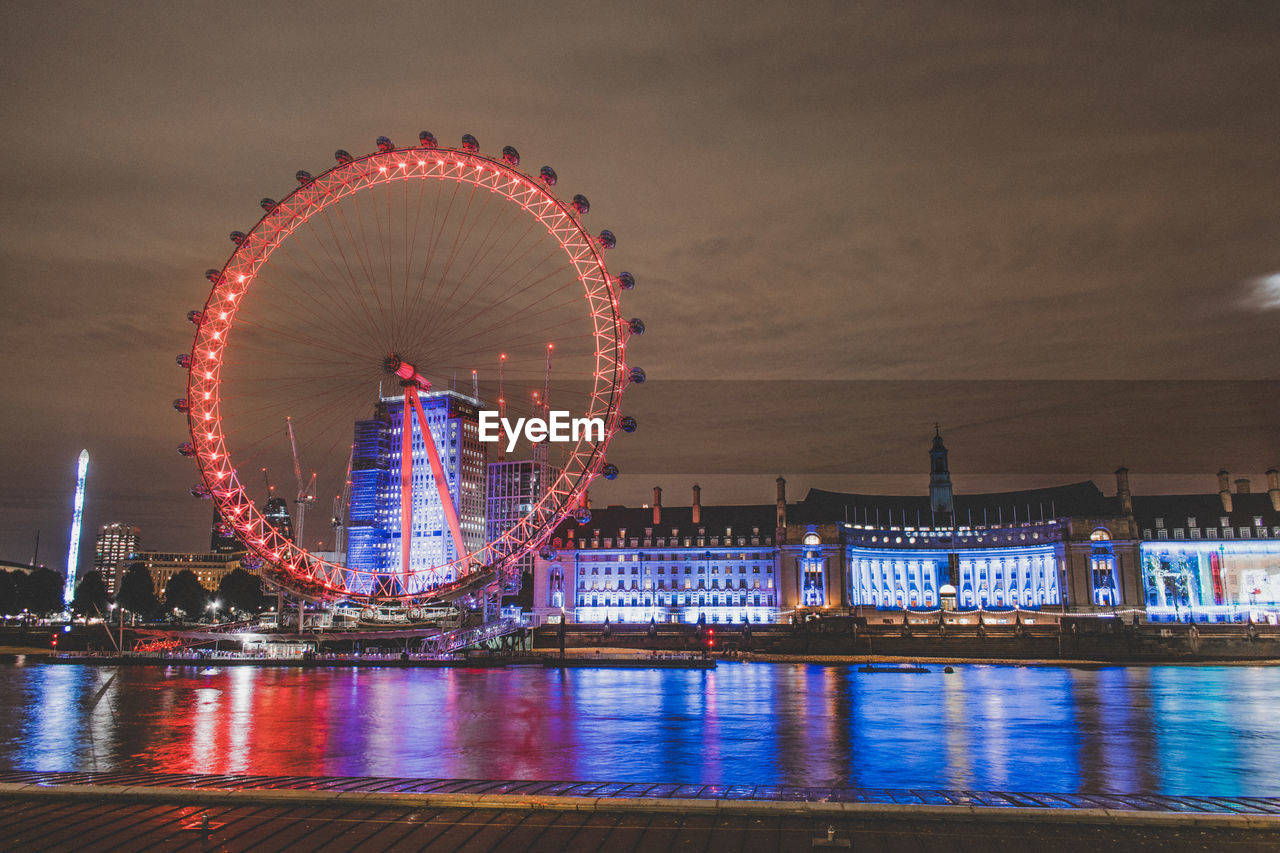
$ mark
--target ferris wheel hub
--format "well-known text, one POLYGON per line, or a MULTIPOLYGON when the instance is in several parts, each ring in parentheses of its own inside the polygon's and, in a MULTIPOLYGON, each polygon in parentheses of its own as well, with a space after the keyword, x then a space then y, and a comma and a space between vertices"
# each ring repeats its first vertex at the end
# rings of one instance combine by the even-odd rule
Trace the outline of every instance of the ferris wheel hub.
POLYGON ((393 352, 384 359, 384 368, 398 377, 407 385, 412 384, 425 391, 431 391, 431 383, 417 371, 416 367, 402 358, 399 354, 393 352))

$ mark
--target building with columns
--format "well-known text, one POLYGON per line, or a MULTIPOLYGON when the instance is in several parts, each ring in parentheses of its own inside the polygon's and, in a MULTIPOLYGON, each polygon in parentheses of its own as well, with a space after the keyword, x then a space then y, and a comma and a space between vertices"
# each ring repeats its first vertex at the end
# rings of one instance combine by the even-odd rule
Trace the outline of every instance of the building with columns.
POLYGON ((657 488, 652 508, 609 507, 593 511, 588 522, 567 521, 554 533, 551 549, 535 560, 533 598, 536 617, 584 622, 779 622, 810 611, 864 614, 889 610, 1052 610, 1056 612, 1112 614, 1119 610, 1147 610, 1154 619, 1188 617, 1212 621, 1249 618, 1277 620, 1280 603, 1280 474, 1268 471, 1268 494, 1253 494, 1243 480, 1232 494, 1223 471, 1218 494, 1132 496, 1127 468, 1117 470, 1115 495, 1106 495, 1091 481, 1028 490, 957 495, 952 485, 946 444, 938 430, 932 440, 928 495, 869 495, 812 489, 800 502, 788 503, 784 478, 778 477, 775 504, 703 507, 700 487, 693 486, 690 506, 666 507, 657 488))

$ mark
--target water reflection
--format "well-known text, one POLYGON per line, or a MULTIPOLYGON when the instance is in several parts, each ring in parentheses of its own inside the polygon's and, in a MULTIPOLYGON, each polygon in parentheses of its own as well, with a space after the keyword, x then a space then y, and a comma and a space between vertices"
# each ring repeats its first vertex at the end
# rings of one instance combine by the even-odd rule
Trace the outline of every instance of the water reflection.
POLYGON ((0 665, 0 769, 86 770, 127 769, 213 773, 388 775, 463 778, 599 779, 664 782, 1238 795, 1280 795, 1280 667, 1101 668, 957 666, 955 674, 866 674, 849 667, 725 663, 714 671, 486 669, 404 670, 202 668, 194 667, 100 669, 76 666, 0 665))

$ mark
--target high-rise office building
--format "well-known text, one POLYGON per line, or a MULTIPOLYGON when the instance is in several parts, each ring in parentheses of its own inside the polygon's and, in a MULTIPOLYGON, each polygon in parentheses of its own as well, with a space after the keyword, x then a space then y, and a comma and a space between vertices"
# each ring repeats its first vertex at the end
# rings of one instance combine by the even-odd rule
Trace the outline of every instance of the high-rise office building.
POLYGON ((99 572, 102 576, 109 594, 115 594, 128 557, 138 550, 140 529, 120 523, 110 523, 100 527, 97 535, 94 560, 94 570, 99 572))
POLYGON ((264 508, 264 516, 268 523, 277 529, 281 535, 288 539, 292 540, 294 536, 291 516, 289 512, 286 499, 277 497, 269 497, 264 508))
POLYGON ((218 554, 230 554, 244 552, 246 549, 236 536, 234 528, 223 520, 216 506, 213 511, 213 517, 211 527, 210 552, 218 554))
MULTIPOLYGON (((562 470, 529 460, 492 462, 488 466, 486 525, 488 541, 494 541, 531 512, 534 506, 546 493, 551 484, 560 476, 562 470)), ((510 595, 519 592, 522 579, 533 575, 534 558, 532 552, 521 555, 504 581, 502 593, 510 595)))
MULTIPOLYGON (((383 397, 377 404, 373 418, 355 423, 351 497, 348 519, 348 566, 363 571, 398 574, 401 568, 400 498, 401 490, 401 434, 404 400, 402 396, 383 397)), ((478 440, 478 400, 453 391, 422 393, 421 402, 444 472, 448 493, 456 509, 466 550, 476 551, 485 545, 486 446, 478 440)), ((443 566, 458 557, 448 527, 420 429, 414 416, 411 439, 413 470, 412 533, 409 560, 411 573, 443 566)), ((455 580, 450 570, 442 569, 434 575, 422 575, 421 582, 432 585, 455 580)))

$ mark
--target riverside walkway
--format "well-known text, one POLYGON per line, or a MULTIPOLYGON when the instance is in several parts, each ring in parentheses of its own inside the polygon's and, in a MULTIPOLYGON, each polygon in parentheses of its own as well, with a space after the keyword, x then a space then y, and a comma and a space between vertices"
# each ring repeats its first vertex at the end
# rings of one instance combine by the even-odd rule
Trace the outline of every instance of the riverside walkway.
POLYGON ((701 850, 778 851, 828 849, 925 850, 1034 849, 1041 853, 1079 849, 1084 845, 1123 845, 1132 850, 1280 850, 1280 797, 1194 797, 1003 793, 996 792, 530 781, 479 781, 397 778, 164 774, 131 772, 54 773, 0 772, 0 848, 31 850, 467 850, 701 850))

